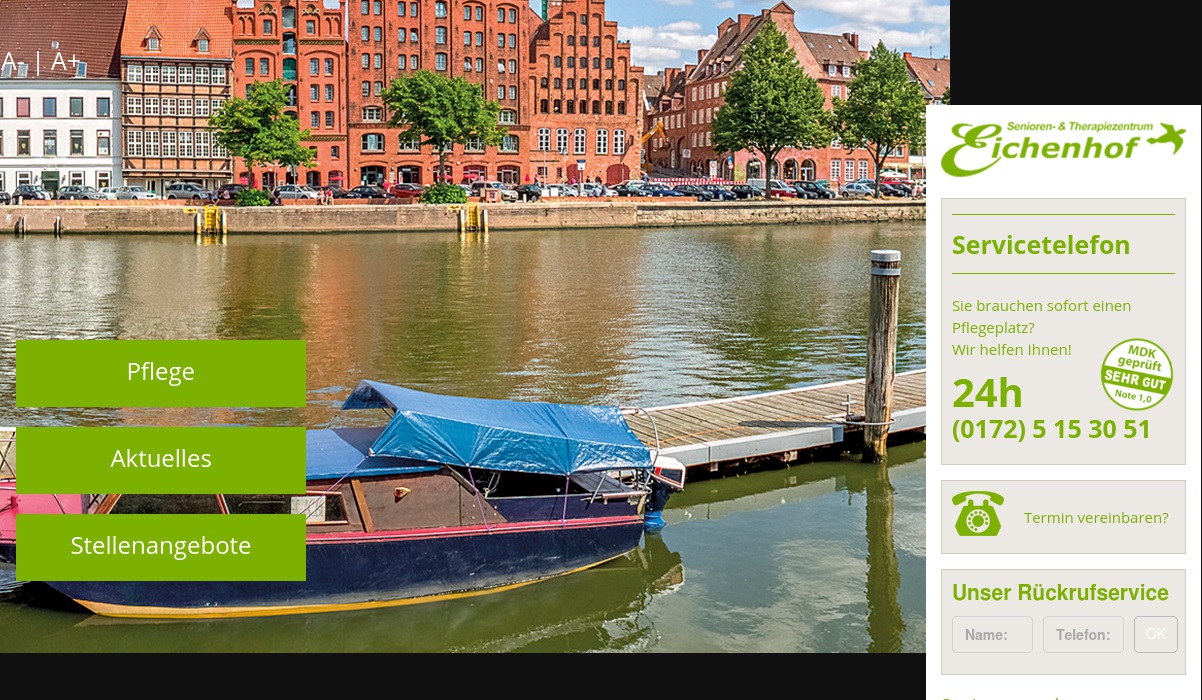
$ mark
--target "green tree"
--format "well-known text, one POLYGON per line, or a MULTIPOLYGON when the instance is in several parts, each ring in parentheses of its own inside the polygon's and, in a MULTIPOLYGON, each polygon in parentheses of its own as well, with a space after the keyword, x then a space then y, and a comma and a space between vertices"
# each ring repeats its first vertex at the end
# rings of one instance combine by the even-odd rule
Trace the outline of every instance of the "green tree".
POLYGON ((867 59, 860 60, 853 67, 854 78, 847 85, 847 99, 833 98, 832 118, 835 131, 849 152, 858 147, 867 148, 874 161, 876 195, 879 195, 880 174, 885 158, 902 145, 919 150, 925 148, 925 98, 919 85, 911 80, 904 59, 898 52, 887 49, 882 41, 877 43, 867 59))
MULTIPOLYGON (((234 156, 243 159, 249 169, 262 165, 274 164, 289 167, 300 166, 311 167, 313 163, 313 151, 301 142, 311 136, 308 129, 301 131, 296 117, 283 111, 288 105, 288 93, 281 80, 254 83, 247 98, 234 97, 227 100, 209 118, 209 126, 214 129, 216 141, 234 156)), ((252 173, 249 185, 254 186, 252 173)))
POLYGON ((824 117, 824 97, 816 80, 805 73, 786 37, 773 22, 767 22, 742 52, 742 65, 731 77, 725 95, 725 103, 714 116, 712 127, 714 148, 719 151, 755 150, 762 154, 768 179, 778 174, 771 170, 778 154, 786 148, 809 148, 828 143, 833 135, 824 117))
POLYGON ((952 104, 950 98, 950 85, 949 85, 942 97, 940 101, 944 104, 952 104))
POLYGON ((422 145, 432 146, 439 158, 439 182, 445 181, 446 157, 454 144, 466 145, 468 141, 477 139, 485 145, 494 146, 500 145, 507 131, 498 125, 499 103, 485 99, 482 86, 468 81, 462 77, 449 78, 437 73, 421 70, 409 76, 395 79, 383 92, 382 99, 390 114, 388 126, 403 128, 400 137, 404 139, 421 139, 422 145))

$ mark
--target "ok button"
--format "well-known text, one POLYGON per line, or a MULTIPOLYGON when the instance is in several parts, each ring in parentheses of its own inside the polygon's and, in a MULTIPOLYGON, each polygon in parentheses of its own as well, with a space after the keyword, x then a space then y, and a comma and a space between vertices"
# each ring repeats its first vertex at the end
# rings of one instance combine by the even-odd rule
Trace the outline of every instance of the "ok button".
POLYGON ((1178 623, 1176 617, 1136 617, 1134 626, 1135 630, 1135 651, 1139 653, 1175 653, 1178 648, 1178 623))

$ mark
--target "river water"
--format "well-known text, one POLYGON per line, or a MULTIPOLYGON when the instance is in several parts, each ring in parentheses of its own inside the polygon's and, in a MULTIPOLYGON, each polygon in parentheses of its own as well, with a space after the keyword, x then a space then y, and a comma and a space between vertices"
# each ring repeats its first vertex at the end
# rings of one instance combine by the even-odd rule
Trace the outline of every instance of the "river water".
MULTIPOLYGON (((925 367, 924 222, 911 223, 495 233, 488 237, 424 234, 231 236, 225 245, 198 245, 189 237, 83 236, 0 238, 0 425, 354 425, 337 407, 359 380, 370 378, 429 391, 493 398, 651 406, 780 389, 864 376, 869 250, 885 247, 902 251, 903 269, 897 370, 925 367), (16 338, 300 338, 307 341, 308 403, 298 409, 17 409, 14 402, 16 338)), ((36 585, 16 586, 12 569, 0 569, 0 650, 657 651, 922 651, 925 619, 924 446, 921 442, 893 449, 888 470, 864 467, 849 456, 720 479, 696 479, 667 506, 667 527, 623 560, 560 579, 477 598, 364 612, 228 621, 142 624, 93 617, 36 585)))

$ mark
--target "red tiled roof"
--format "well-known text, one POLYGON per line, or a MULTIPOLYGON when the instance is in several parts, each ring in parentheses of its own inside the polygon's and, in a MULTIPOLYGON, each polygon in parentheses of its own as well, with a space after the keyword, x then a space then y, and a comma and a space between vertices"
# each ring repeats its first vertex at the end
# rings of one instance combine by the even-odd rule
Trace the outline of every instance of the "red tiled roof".
POLYGON ((165 7, 163 0, 128 0, 128 10, 125 16, 121 56, 143 56, 173 58, 201 58, 229 59, 232 55, 232 4, 227 0, 189 0, 171 3, 169 7, 165 7), (159 51, 147 51, 145 39, 153 28, 161 38, 159 51), (198 53, 196 40, 201 29, 205 29, 210 42, 208 54, 198 53))
POLYGON ((800 32, 800 34, 819 65, 824 66, 831 64, 838 66, 846 65, 850 66, 855 64, 861 57, 861 53, 842 36, 836 35, 800 32))
POLYGON ((126 0, 0 0, 0 47, 6 55, 11 54, 13 61, 28 63, 28 79, 72 79, 76 73, 76 62, 87 62, 87 77, 120 78, 120 52, 121 30, 126 12, 126 0))
POLYGON ((950 86, 950 59, 919 58, 906 53, 905 59, 912 75, 930 98, 941 98, 950 86))

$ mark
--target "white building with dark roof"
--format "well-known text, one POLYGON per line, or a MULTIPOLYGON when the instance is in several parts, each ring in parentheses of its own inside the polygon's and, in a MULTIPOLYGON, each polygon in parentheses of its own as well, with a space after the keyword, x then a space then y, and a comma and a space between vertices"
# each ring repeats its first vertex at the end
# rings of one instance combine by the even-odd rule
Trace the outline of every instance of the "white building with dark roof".
POLYGON ((23 184, 37 184, 52 192, 69 183, 102 187, 121 184, 120 72, 118 59, 122 21, 125 11, 125 0, 4 0, 4 21, 0 23, 0 189, 10 192, 23 184))

